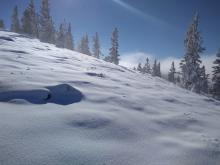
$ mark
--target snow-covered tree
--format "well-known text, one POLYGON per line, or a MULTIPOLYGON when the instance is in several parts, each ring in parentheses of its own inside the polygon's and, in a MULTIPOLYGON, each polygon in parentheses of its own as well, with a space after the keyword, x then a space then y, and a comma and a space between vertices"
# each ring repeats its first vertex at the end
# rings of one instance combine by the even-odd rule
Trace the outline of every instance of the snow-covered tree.
POLYGON ((57 33, 56 42, 56 46, 60 48, 64 48, 65 46, 65 32, 64 25, 62 22, 59 27, 59 29, 57 33))
POLYGON ((209 87, 208 84, 208 79, 209 75, 207 73, 206 75, 206 70, 204 65, 203 68, 202 66, 200 73, 201 71, 200 76, 201 74, 200 80, 201 78, 200 83, 200 89, 202 93, 206 93, 207 95, 209 87))
POLYGON ((4 21, 0 19, 0 30, 5 28, 4 21))
POLYGON ((54 25, 52 19, 52 17, 50 15, 49 0, 42 0, 41 8, 40 12, 39 27, 39 37, 41 41, 51 43, 55 43, 55 32, 54 25))
POLYGON ((174 62, 172 62, 170 70, 168 74, 168 80, 171 82, 175 83, 175 75, 176 71, 174 62))
POLYGON ((213 79, 212 77, 213 84, 212 93, 215 98, 220 100, 220 48, 219 50, 216 56, 217 56, 216 60, 214 61, 213 74, 213 79))
POLYGON ((202 52, 206 49, 202 46, 203 41, 200 33, 198 29, 199 21, 199 19, 198 14, 196 14, 191 25, 190 25, 189 29, 187 33, 187 36, 184 43, 185 43, 186 52, 183 59, 180 64, 181 65, 182 73, 182 79, 183 85, 185 88, 193 91, 199 93, 201 92, 200 82, 201 78, 200 72, 201 70, 200 66, 201 62, 200 57, 200 53, 204 53, 202 52))
POLYGON ((86 35, 82 37, 81 42, 79 47, 79 51, 84 54, 88 55, 92 55, 91 54, 89 46, 89 41, 87 33, 86 35))
POLYGON ((19 33, 20 31, 20 22, 18 16, 18 8, 16 5, 13 10, 13 13, 11 19, 12 19, 11 22, 11 31, 14 32, 19 33))
POLYGON ((100 49, 100 45, 99 36, 97 32, 96 32, 95 36, 93 38, 93 56, 99 59, 100 57, 101 52, 100 49))
POLYGON ((161 77, 161 68, 160 61, 157 66, 157 72, 156 76, 161 77))
POLYGON ((149 61, 149 58, 147 58, 145 64, 143 68, 143 72, 146 73, 151 74, 151 69, 149 61))
POLYGON ((39 35, 39 28, 38 21, 38 17, 36 13, 34 2, 33 0, 30 0, 30 2, 27 10, 29 11, 30 23, 31 33, 30 35, 34 37, 37 37, 38 39, 39 35))
POLYGON ((152 69, 152 74, 151 72, 152 76, 157 76, 158 70, 157 60, 155 59, 152 69))
POLYGON ((31 24, 30 11, 28 9, 24 9, 26 10, 23 12, 22 20, 21 18, 22 26, 22 32, 28 34, 32 34, 31 24))
POLYGON ((139 63, 137 68, 137 72, 138 71, 142 73, 143 71, 143 69, 141 63, 139 63))
POLYGON ((72 33, 71 25, 69 22, 68 29, 66 30, 65 37, 65 48, 72 50, 74 50, 74 43, 72 33))
POLYGON ((115 28, 112 34, 111 41, 112 47, 110 48, 110 52, 109 54, 110 58, 110 62, 115 64, 118 65, 119 63, 119 55, 120 57, 119 53, 119 49, 118 51, 119 47, 118 38, 119 37, 118 33, 118 29, 116 28, 115 28))

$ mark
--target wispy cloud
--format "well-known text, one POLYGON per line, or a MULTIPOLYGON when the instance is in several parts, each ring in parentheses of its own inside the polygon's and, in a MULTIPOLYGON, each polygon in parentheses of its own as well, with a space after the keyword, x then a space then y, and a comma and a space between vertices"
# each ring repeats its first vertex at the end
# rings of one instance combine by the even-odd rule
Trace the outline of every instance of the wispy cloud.
MULTIPOLYGON (((130 68, 136 67, 137 66, 139 62, 143 64, 144 64, 147 57, 150 59, 151 64, 151 66, 156 56, 153 55, 148 53, 140 52, 135 52, 133 53, 126 53, 121 56, 120 66, 121 65, 130 68)), ((176 66, 177 71, 180 71, 179 64, 181 60, 181 58, 177 58, 173 56, 171 56, 159 60, 161 64, 161 70, 163 74, 167 74, 168 73, 171 66, 172 61, 174 61, 176 66)), ((212 74, 212 70, 213 62, 215 59, 216 58, 215 55, 205 55, 201 56, 202 63, 206 68, 207 73, 211 75, 212 74)))
POLYGON ((127 3, 122 0, 111 0, 122 7, 127 10, 146 20, 151 22, 152 23, 159 24, 159 25, 171 27, 171 25, 164 21, 156 17, 146 13, 134 7, 127 3))

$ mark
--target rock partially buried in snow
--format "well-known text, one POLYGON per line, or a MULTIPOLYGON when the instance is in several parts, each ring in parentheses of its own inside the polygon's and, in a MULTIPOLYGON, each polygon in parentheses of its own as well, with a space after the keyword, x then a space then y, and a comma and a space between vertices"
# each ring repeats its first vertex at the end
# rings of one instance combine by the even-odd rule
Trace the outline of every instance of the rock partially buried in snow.
POLYGON ((80 91, 67 84, 62 84, 60 85, 54 86, 50 86, 42 89, 30 90, 10 91, 0 93, 0 102, 7 102, 16 103, 18 102, 13 100, 24 100, 34 104, 42 104, 51 103, 63 105, 67 105, 75 103, 80 102, 84 96, 83 95, 80 91))

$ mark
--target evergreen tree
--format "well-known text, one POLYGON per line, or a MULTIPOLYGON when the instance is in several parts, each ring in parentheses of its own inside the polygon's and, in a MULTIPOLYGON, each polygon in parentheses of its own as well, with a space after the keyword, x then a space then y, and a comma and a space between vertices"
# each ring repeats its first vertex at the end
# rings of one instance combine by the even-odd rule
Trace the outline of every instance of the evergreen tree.
POLYGON ((213 76, 212 80, 213 82, 213 86, 212 93, 215 98, 220 100, 220 48, 219 50, 216 56, 217 56, 216 60, 214 62, 213 72, 213 76))
POLYGON ((161 68, 160 61, 157 66, 157 72, 156 76, 161 77, 161 68))
POLYGON ((151 74, 151 69, 149 61, 149 57, 148 59, 147 57, 146 62, 143 68, 143 72, 146 73, 151 74))
POLYGON ((158 72, 158 69, 157 60, 155 59, 152 70, 152 74, 151 72, 152 76, 157 76, 158 72))
POLYGON ((80 48, 79 48, 81 53, 88 55, 91 55, 89 47, 89 41, 87 33, 86 35, 82 37, 81 41, 80 48))
POLYGON ((53 23, 52 18, 50 15, 49 0, 42 0, 41 8, 40 12, 39 29, 39 37, 41 41, 49 43, 55 43, 55 31, 53 23))
POLYGON ((24 14, 23 12, 23 16, 21 20, 22 24, 22 32, 28 34, 32 34, 31 23, 30 13, 28 9, 25 9, 24 14))
POLYGON ((74 50, 74 45, 72 33, 71 26, 71 25, 69 22, 68 28, 65 35, 65 48, 72 50, 74 50))
POLYGON ((208 79, 209 75, 207 73, 206 75, 206 70, 204 65, 201 69, 201 74, 200 72, 201 77, 200 84, 200 89, 202 93, 206 93, 207 95, 208 91, 208 87, 209 89, 208 83, 208 79))
POLYGON ((18 8, 16 5, 13 10, 12 18, 11 23, 12 21, 11 26, 11 31, 14 32, 19 33, 20 31, 20 22, 18 16, 18 8))
POLYGON ((2 20, 0 20, 0 30, 5 28, 4 21, 2 20))
POLYGON ((203 41, 201 35, 199 31, 198 32, 199 18, 197 14, 196 15, 193 20, 192 24, 191 24, 187 33, 187 36, 184 43, 185 43, 186 52, 184 58, 180 63, 182 71, 182 75, 183 85, 185 88, 196 92, 199 93, 201 92, 200 82, 201 78, 200 72, 201 70, 200 66, 201 62, 200 57, 200 53, 203 53, 204 49, 205 50, 202 46, 203 41))
POLYGON ((175 75, 176 71, 174 62, 173 61, 168 75, 168 80, 171 82, 175 83, 175 75))
POLYGON ((137 72, 138 71, 142 73, 143 71, 143 67, 142 69, 141 63, 139 63, 137 68, 137 72))
POLYGON ((96 32, 95 36, 93 38, 93 56, 99 59, 100 57, 101 52, 100 49, 100 45, 99 36, 97 32, 96 32))
POLYGON ((31 31, 30 35, 34 37, 37 37, 38 39, 39 35, 39 30, 38 19, 35 8, 34 1, 32 0, 30 0, 30 2, 27 10, 29 11, 28 14, 29 12, 30 21, 30 25, 31 31))
POLYGON ((64 25, 62 22, 59 27, 59 29, 57 33, 56 44, 56 46, 60 48, 64 48, 65 46, 65 36, 64 25))
POLYGON ((110 55, 109 53, 110 57, 110 62, 115 64, 118 65, 119 63, 119 53, 118 48, 119 50, 118 37, 119 37, 118 34, 118 30, 119 29, 115 28, 112 34, 111 40, 112 46, 110 49, 110 55))

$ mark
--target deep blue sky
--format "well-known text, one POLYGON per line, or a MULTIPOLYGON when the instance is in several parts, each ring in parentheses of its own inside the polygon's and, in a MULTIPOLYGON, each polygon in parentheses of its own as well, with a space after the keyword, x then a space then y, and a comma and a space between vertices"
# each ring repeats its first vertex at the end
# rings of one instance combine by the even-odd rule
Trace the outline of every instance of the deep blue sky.
MULTIPOLYGON (((109 48, 110 42, 110 37, 113 27, 118 26, 120 33, 120 50, 121 54, 140 51, 149 53, 154 55, 158 58, 163 58, 169 56, 174 56, 178 57, 182 56, 184 51, 183 42, 185 34, 195 12, 199 12, 201 19, 200 29, 204 40, 204 45, 207 49, 205 54, 214 54, 220 46, 220 0, 134 0, 125 0, 121 1, 117 0, 51 0, 51 12, 56 25, 65 19, 72 23, 74 37, 77 42, 84 33, 88 33, 90 37, 97 31, 100 35, 104 53, 109 48)), ((10 18, 13 7, 17 4, 19 8, 20 16, 29 1, 27 0, 0 0, 1 4, 0 9, 0 19, 3 18, 8 27, 10 24, 10 18)), ((40 5, 41 0, 34 0, 38 9, 40 5)))

